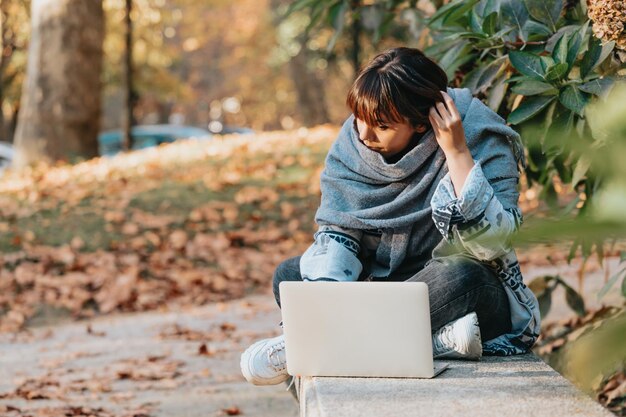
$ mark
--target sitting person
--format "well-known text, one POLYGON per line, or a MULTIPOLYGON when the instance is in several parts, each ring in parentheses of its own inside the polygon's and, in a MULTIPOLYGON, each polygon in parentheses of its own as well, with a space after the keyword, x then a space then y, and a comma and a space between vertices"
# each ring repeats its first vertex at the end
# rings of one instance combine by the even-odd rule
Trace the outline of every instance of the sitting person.
MULTIPOLYGON (((510 241, 522 222, 518 201, 519 164, 525 163, 519 135, 499 116, 464 88, 447 88, 448 79, 444 71, 416 48, 394 48, 378 55, 361 71, 348 93, 347 103, 353 114, 347 119, 327 156, 321 179, 321 204, 315 216, 319 228, 314 237, 315 241, 302 256, 286 260, 275 270, 273 290, 280 307, 279 282, 284 281, 420 281, 428 284, 434 357, 478 360, 483 355, 513 355, 527 352, 537 339, 541 327, 537 299, 523 283, 518 262, 510 241)), ((256 342, 242 354, 240 366, 245 379, 256 385, 276 384, 287 380, 284 339, 282 335, 256 342)))

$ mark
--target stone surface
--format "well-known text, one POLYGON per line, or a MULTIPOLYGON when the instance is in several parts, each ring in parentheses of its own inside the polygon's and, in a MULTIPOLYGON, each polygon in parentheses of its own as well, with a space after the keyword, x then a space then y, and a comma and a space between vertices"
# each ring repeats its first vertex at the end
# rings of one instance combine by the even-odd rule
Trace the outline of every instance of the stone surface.
POLYGON ((480 362, 458 361, 449 361, 451 367, 434 379, 304 377, 300 382, 299 391, 301 408, 300 415, 308 417, 380 417, 425 416, 432 417, 463 416, 500 417, 504 416, 547 417, 563 416, 572 417, 610 417, 614 415, 577 389, 572 384, 534 355, 528 354, 511 357, 485 357, 480 362))
POLYGON ((64 415, 64 407, 100 407, 111 415, 122 417, 145 414, 151 417, 208 417, 229 415, 225 410, 239 411, 240 415, 262 417, 293 417, 298 415, 298 405, 284 385, 257 387, 246 382, 239 370, 240 353, 255 340, 276 335, 280 330, 280 312, 271 296, 252 296, 244 299, 175 311, 157 312, 111 316, 88 321, 35 329, 30 332, 13 335, 0 335, 0 415, 14 407, 22 411, 8 413, 6 417, 64 415), (46 409, 55 410, 50 415, 46 409))

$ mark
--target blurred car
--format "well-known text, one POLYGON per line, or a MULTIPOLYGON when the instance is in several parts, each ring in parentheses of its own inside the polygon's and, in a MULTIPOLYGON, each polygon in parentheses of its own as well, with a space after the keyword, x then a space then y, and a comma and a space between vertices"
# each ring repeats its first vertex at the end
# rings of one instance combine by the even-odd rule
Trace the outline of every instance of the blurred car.
POLYGON ((0 142, 0 173, 10 166, 13 160, 14 156, 14 151, 12 143, 0 142))
POLYGON ((253 134, 256 132, 252 129, 247 127, 236 126, 232 125, 223 125, 221 121, 214 120, 209 123, 207 127, 210 132, 216 134, 224 135, 229 134, 253 134))
POLYGON ((245 127, 233 126, 225 125, 220 133, 223 134, 254 134, 255 132, 253 129, 245 127))
MULTIPOLYGON (((212 133, 205 129, 192 126, 165 124, 159 125, 141 125, 133 126, 131 130, 132 140, 132 150, 142 149, 157 146, 164 143, 170 143, 180 139, 187 139, 191 138, 200 139, 212 139, 212 133)), ((122 130, 118 129, 101 132, 98 137, 99 150, 100 156, 111 156, 117 154, 123 150, 122 142, 123 138, 122 130)))

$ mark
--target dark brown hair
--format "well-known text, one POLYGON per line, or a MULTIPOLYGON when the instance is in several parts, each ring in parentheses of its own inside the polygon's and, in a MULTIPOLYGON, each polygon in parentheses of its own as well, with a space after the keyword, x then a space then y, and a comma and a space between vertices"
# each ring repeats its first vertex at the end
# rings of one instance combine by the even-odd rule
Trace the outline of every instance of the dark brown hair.
POLYGON ((403 123, 407 121, 414 127, 421 123, 430 126, 428 114, 430 108, 437 102, 444 101, 440 91, 446 91, 448 80, 447 76, 443 69, 419 50, 414 48, 398 47, 386 51, 378 55, 364 68, 360 72, 349 91, 346 102, 355 116, 370 126, 376 126, 382 123, 403 123))

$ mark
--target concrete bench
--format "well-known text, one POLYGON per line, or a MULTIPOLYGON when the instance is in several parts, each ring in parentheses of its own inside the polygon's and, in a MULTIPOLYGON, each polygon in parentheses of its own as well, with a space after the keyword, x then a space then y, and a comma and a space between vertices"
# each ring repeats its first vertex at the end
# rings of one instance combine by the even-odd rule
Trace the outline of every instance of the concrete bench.
POLYGON ((300 402, 300 417, 385 417, 422 416, 435 417, 458 416, 505 417, 509 416, 536 417, 555 417, 559 416, 576 417, 613 417, 615 416, 577 388, 533 354, 527 354, 510 357, 484 357, 480 362, 460 361, 448 361, 451 367, 433 379, 304 377, 295 379, 295 388, 300 402))

